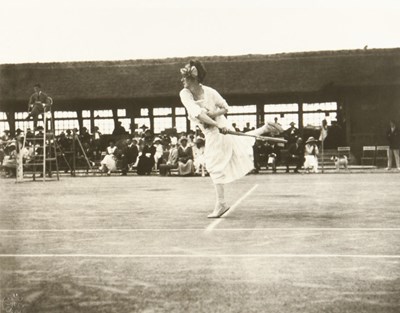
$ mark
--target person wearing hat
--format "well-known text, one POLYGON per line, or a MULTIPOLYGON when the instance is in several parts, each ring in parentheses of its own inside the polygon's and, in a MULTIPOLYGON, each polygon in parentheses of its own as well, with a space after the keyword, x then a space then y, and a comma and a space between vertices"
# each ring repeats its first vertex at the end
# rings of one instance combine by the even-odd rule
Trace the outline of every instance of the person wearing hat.
POLYGON ((164 164, 160 164, 160 171, 159 171, 161 176, 166 176, 170 174, 170 170, 178 168, 178 141, 176 137, 172 137, 171 139, 169 153, 167 162, 164 164))
POLYGON ((82 128, 79 133, 79 138, 82 144, 86 143, 89 144, 91 140, 91 135, 88 131, 86 127, 82 127, 82 128))
POLYGON ((285 132, 285 137, 287 140, 287 145, 289 146, 296 143, 298 136, 299 138, 300 132, 299 134, 299 129, 295 127, 295 123, 291 121, 290 126, 285 132))
MULTIPOLYGON (((181 69, 180 68, 181 80, 183 87, 179 94, 182 103, 186 109, 189 119, 197 126, 201 129, 205 136, 205 159, 207 166, 207 170, 214 184, 216 192, 216 203, 213 212, 207 216, 210 218, 219 218, 228 211, 229 207, 226 203, 224 194, 225 184, 232 182, 243 177, 247 174, 254 168, 253 159, 253 146, 255 142, 255 138, 229 135, 226 135, 228 131, 235 131, 224 115, 228 113, 229 107, 225 99, 214 89, 203 84, 206 75, 206 71, 202 63, 196 60, 192 60, 181 69)), ((268 123, 262 127, 248 133, 251 135, 261 135, 269 132, 273 129, 272 123, 268 123)))
POLYGON ((182 136, 179 141, 178 154, 178 174, 181 176, 189 176, 194 174, 193 154, 193 150, 192 149, 188 144, 188 139, 186 136, 182 136))
POLYGON ((112 133, 113 136, 117 136, 127 134, 127 133, 125 129, 122 125, 122 122, 121 121, 117 121, 117 123, 112 133))
POLYGON ((197 136, 194 142, 193 151, 194 162, 195 172, 196 175, 200 175, 200 171, 201 172, 201 176, 204 177, 206 168, 205 165, 205 158, 204 154, 205 146, 205 141, 203 137, 197 136))
POLYGON ((36 129, 39 115, 50 110, 52 104, 52 100, 48 95, 41 91, 41 85, 39 84, 35 84, 33 88, 34 92, 30 97, 28 104, 28 111, 29 113, 26 119, 27 120, 28 120, 32 117, 33 117, 34 127, 34 129, 36 129))
POLYGON ((3 134, 1 138, 2 141, 6 141, 10 140, 10 132, 9 130, 5 130, 4 129, 3 134))
POLYGON ((139 157, 139 159, 137 167, 137 174, 140 175, 150 175, 154 166, 155 162, 154 156, 156 152, 156 148, 153 144, 154 140, 153 141, 154 137, 150 130, 146 130, 144 136, 142 145, 141 154, 139 157))
POLYGON ((44 138, 43 137, 44 135, 43 130, 44 132, 44 128, 41 126, 39 126, 36 128, 37 132, 35 135, 35 138, 38 139, 44 138))
POLYGON ((312 136, 307 139, 305 146, 304 157, 305 159, 304 164, 304 168, 307 173, 311 172, 316 173, 318 173, 318 157, 319 151, 317 145, 317 140, 313 137, 312 136))

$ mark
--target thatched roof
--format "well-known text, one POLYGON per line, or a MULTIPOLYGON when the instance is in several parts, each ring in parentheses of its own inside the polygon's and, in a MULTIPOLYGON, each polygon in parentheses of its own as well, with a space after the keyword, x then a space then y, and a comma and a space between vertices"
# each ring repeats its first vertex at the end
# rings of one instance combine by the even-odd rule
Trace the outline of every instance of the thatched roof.
MULTIPOLYGON (((390 49, 355 50, 312 52, 269 55, 252 55, 229 57, 206 57, 196 58, 203 61, 208 71, 208 76, 205 83, 217 89, 225 96, 235 95, 301 93, 317 92, 328 86, 342 87, 363 86, 400 85, 400 48, 390 49)), ((179 69, 191 58, 173 58, 175 59, 84 62, 17 64, 0 64, 0 104, 15 102, 26 102, 32 91, 33 84, 37 82, 41 83, 45 91, 58 101, 70 102, 79 100, 93 101, 103 99, 132 99, 176 97, 181 87, 179 69)))

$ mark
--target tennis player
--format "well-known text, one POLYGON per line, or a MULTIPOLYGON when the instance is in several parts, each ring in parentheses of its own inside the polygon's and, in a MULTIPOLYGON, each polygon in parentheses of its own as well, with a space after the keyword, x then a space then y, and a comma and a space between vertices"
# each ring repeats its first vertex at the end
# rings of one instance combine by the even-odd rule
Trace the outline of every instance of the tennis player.
MULTIPOLYGON (((192 60, 185 67, 180 70, 182 77, 183 88, 180 92, 180 98, 188 113, 188 118, 196 124, 203 132, 205 136, 205 160, 206 166, 215 187, 217 197, 215 207, 209 218, 216 218, 220 217, 229 210, 229 206, 225 203, 224 190, 225 184, 232 182, 244 176, 253 169, 253 146, 256 140, 251 137, 241 137, 230 135, 225 135, 228 130, 236 131, 224 116, 229 110, 228 104, 218 92, 212 88, 202 84, 206 75, 206 71, 203 65, 200 61, 192 60)), ((276 130, 271 122, 261 127, 247 133, 258 136, 276 130)))

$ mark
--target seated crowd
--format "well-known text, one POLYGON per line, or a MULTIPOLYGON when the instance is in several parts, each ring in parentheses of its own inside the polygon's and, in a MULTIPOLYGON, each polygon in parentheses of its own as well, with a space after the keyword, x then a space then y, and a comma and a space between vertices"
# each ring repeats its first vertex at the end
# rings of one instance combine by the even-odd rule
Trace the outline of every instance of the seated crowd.
MULTIPOLYGON (((149 175, 155 171, 164 176, 174 173, 181 176, 202 175, 207 176, 207 168, 204 155, 205 139, 200 130, 178 133, 165 131, 156 136, 144 126, 132 135, 128 134, 119 122, 112 135, 102 135, 97 126, 93 129, 91 135, 84 126, 80 131, 76 129, 63 131, 56 137, 59 163, 59 168, 67 173, 71 168, 73 162, 75 169, 88 169, 94 167, 110 176, 112 172, 120 171, 122 176, 133 170, 139 175, 149 175)), ((257 140, 253 148, 254 156, 254 173, 258 173, 261 167, 271 168, 275 173, 277 165, 286 165, 286 172, 289 172, 289 166, 295 166, 294 172, 298 172, 303 166, 306 172, 318 172, 318 152, 317 140, 312 136, 308 136, 305 145, 299 131, 292 122, 289 128, 282 133, 268 134, 270 136, 278 136, 286 139, 288 144, 272 143, 257 140)), ((26 135, 18 128, 15 138, 11 138, 9 132, 5 131, 0 143, 0 163, 7 176, 15 176, 17 147, 18 139, 22 146, 23 137, 26 137, 25 147, 23 152, 24 166, 27 168, 35 155, 40 154, 41 145, 33 138, 43 138, 43 128, 38 127, 35 133, 28 129, 26 135)))

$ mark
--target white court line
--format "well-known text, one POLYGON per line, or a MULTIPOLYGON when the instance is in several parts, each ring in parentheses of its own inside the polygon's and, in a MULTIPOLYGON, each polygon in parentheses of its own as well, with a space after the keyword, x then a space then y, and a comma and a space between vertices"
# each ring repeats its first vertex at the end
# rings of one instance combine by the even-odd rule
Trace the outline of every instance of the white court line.
MULTIPOLYGON (((234 203, 231 207, 228 212, 223 215, 225 217, 229 215, 240 203, 242 201, 254 191, 259 185, 257 184, 255 184, 251 189, 234 203)), ((224 219, 219 218, 214 221, 206 228, 205 232, 210 232, 224 219)))
POLYGON ((380 258, 387 259, 400 259, 400 255, 380 255, 358 254, 199 254, 195 255, 191 254, 118 254, 0 254, 0 258, 353 258, 376 259, 380 258))
MULTIPOLYGON (((200 231, 204 231, 204 228, 135 228, 131 229, 127 228, 114 228, 105 228, 103 229, 0 229, 0 233, 3 232, 71 232, 161 232, 200 231)), ((269 227, 265 228, 218 228, 213 231, 223 231, 227 232, 244 231, 255 231, 259 232, 264 231, 395 231, 393 232, 400 231, 400 228, 344 228, 346 227, 338 228, 324 228, 312 227, 308 228, 296 227, 269 227)))

